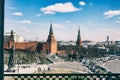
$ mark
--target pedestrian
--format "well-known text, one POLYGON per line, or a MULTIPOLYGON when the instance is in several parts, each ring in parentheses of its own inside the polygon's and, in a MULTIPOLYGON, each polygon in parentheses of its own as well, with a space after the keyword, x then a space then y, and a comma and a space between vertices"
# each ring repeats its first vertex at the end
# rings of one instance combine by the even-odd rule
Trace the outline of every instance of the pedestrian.
POLYGON ((50 68, 48 66, 48 71, 50 71, 50 68))
POLYGON ((39 73, 41 70, 41 68, 39 66, 37 70, 39 73))

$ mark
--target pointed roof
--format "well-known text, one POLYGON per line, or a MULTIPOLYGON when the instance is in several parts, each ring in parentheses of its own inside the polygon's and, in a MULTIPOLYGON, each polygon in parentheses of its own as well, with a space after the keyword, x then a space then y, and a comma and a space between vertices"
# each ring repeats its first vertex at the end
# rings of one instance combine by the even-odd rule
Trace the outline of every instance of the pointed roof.
POLYGON ((11 35, 13 35, 13 30, 11 30, 11 35))
POLYGON ((14 39, 13 30, 11 30, 11 33, 10 38, 13 39, 14 39))
POLYGON ((80 31, 80 26, 78 26, 78 38, 81 38, 80 31))
POLYGON ((78 26, 78 32, 76 44, 78 46, 82 46, 82 44, 80 32, 80 26, 78 26))
POLYGON ((52 20, 50 26, 49 34, 53 34, 52 24, 52 20))

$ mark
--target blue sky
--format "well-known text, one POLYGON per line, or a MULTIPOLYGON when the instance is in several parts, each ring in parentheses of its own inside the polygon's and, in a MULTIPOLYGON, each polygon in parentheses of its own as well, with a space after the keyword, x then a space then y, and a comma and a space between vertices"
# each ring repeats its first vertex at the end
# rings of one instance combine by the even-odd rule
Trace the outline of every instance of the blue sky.
POLYGON ((109 35, 111 40, 115 41, 116 40, 120 40, 120 0, 6 0, 5 3, 5 32, 9 32, 12 28, 16 33, 17 34, 22 35, 27 40, 34 40, 37 38, 41 41, 45 40, 46 42, 49 31, 49 29, 51 21, 52 20, 53 25, 53 29, 56 40, 62 40, 66 41, 73 40, 75 41, 77 36, 78 26, 80 26, 81 32, 81 36, 82 40, 104 41, 106 40, 106 36, 109 35))

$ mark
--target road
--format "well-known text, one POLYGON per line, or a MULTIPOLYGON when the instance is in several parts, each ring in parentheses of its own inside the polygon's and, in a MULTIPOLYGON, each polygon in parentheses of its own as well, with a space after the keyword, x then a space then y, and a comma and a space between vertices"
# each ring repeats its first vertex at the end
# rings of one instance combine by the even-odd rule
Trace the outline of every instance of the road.
POLYGON ((68 69, 73 70, 78 72, 85 73, 89 71, 87 67, 83 66, 82 63, 74 62, 55 62, 57 63, 49 64, 50 69, 51 68, 57 68, 68 69))
POLYGON ((113 61, 109 61, 104 64, 104 68, 105 67, 115 73, 120 73, 120 60, 111 60, 113 61))

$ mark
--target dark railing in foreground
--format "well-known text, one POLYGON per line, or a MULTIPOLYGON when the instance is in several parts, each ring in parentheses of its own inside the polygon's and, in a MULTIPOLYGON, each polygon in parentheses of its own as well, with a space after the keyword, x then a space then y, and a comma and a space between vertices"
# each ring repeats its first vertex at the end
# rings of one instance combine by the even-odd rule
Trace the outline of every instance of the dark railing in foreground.
POLYGON ((116 74, 118 73, 114 74, 4 74, 5 77, 9 77, 8 78, 7 80, 120 80, 120 74, 116 74), (10 77, 12 78, 9 78, 10 77))

